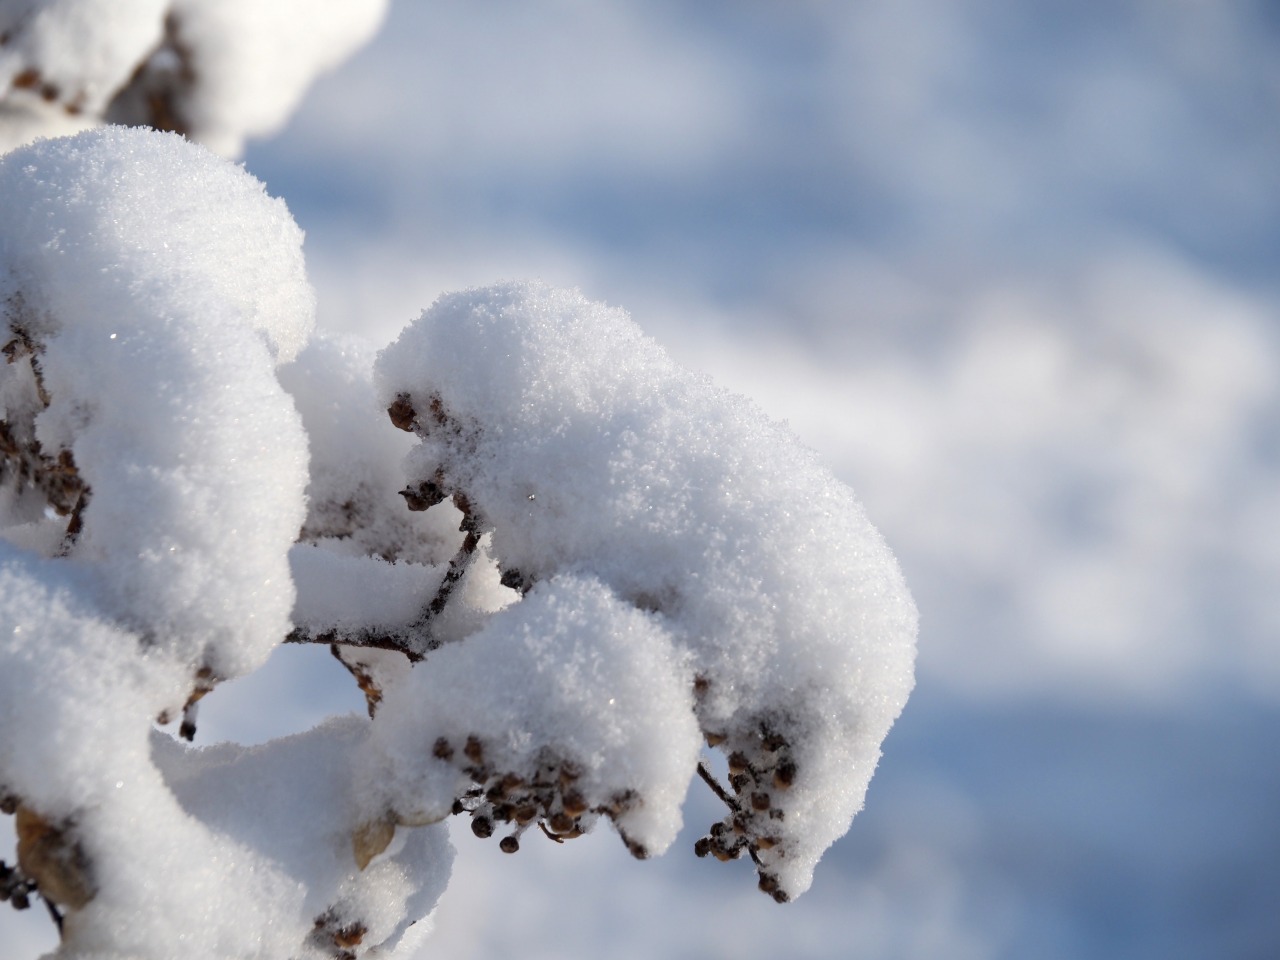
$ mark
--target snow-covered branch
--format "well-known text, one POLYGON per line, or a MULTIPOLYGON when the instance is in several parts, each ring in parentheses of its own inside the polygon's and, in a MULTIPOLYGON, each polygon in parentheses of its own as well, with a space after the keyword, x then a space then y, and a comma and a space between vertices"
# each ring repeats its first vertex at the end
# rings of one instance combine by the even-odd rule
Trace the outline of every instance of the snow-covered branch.
POLYGON ((805 892, 821 853, 848 828, 912 682, 916 613, 895 561, 853 497, 778 423, 671 361, 623 312, 532 281, 444 295, 385 350, 315 334, 298 230, 283 206, 242 170, 171 134, 111 127, 16 150, 0 159, 0 791, 18 831, 18 864, 0 867, 0 883, 16 906, 36 893, 55 908, 67 957, 349 957, 394 951, 445 888, 453 855, 440 822, 455 814, 514 853, 528 832, 568 841, 607 820, 637 858, 663 853, 679 832, 684 793, 710 747, 726 756, 725 815, 696 847, 721 859, 750 856, 762 890, 781 902, 805 892), (195 734, 195 703, 225 680, 253 671, 284 641, 329 643, 367 696, 370 717, 345 716, 258 748, 191 746, 162 729, 182 715, 184 736, 195 734))

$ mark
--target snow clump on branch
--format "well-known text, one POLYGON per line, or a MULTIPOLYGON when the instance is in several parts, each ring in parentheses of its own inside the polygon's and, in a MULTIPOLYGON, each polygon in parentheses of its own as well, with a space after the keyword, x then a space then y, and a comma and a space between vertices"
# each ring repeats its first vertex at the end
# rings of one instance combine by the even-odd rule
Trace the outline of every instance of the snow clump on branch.
POLYGON ((37 889, 60 921, 65 956, 104 958, 334 957, 353 945, 393 944, 430 909, 448 876, 451 853, 441 831, 422 831, 362 873, 353 862, 350 837, 356 823, 350 771, 366 733, 363 723, 332 725, 255 749, 194 752, 152 729, 157 720, 193 722, 194 703, 219 681, 257 669, 290 628, 295 593, 287 555, 303 521, 308 449, 300 418, 274 373, 310 336, 314 301, 301 256, 301 233, 284 207, 243 171, 172 134, 112 127, 21 149, 0 158, 0 665, 0 809, 16 815, 18 871, 4 865, 6 894, 19 906, 37 889))
MULTIPOLYGON (((546 618, 547 607, 590 595, 599 623, 572 636, 575 651, 597 634, 596 658, 610 657, 608 634, 621 629, 616 607, 646 618, 631 643, 649 644, 669 677, 685 675, 702 735, 728 755, 731 786, 727 814, 699 848, 725 859, 748 853, 757 865, 762 889, 784 900, 806 890, 821 852, 843 833, 861 804, 883 740, 912 687, 916 614, 895 560, 854 499, 788 432, 745 401, 678 367, 620 311, 535 283, 513 283, 444 296, 380 356, 376 374, 392 418, 422 439, 407 461, 409 501, 423 507, 450 497, 497 562, 502 582, 527 598, 500 615, 506 631, 521 637, 546 618)), ((478 743, 511 692, 496 684, 483 704, 473 694, 451 699, 427 669, 390 693, 386 716, 375 719, 375 739, 396 757, 388 781, 406 784, 390 806, 414 806, 415 764, 442 765, 450 759, 408 746, 403 739, 422 723, 402 721, 415 710, 476 718, 478 743)), ((678 808, 658 803, 659 796, 681 796, 694 768, 688 764, 605 777, 585 807, 610 813, 621 827, 635 805, 651 805, 644 836, 623 828, 633 849, 657 852, 676 834, 678 808)), ((635 754, 658 755, 660 743, 679 756, 688 750, 682 730, 637 713, 628 724, 635 754)), ((539 728, 536 713, 527 720, 525 756, 507 774, 536 777, 552 730, 539 728)), ((583 728, 611 724, 613 689, 601 676, 598 697, 575 705, 583 728)), ((554 644, 561 621, 552 620, 526 670, 568 670, 554 644)), ((583 749, 561 759, 588 781, 603 766, 598 753, 583 749)), ((476 652, 472 671, 501 669, 476 652)), ((558 725, 563 702, 545 707, 558 725)), ((530 656, 516 641, 512 657, 530 656)), ((451 761, 469 768, 456 748, 451 761)))

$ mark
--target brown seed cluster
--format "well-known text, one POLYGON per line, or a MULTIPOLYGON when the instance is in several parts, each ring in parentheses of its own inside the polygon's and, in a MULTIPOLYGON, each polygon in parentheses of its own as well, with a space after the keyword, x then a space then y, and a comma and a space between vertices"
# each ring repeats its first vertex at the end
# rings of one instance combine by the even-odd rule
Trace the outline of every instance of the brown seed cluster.
POLYGON ((0 902, 8 902, 17 910, 24 910, 30 908, 30 896, 37 891, 35 883, 24 875, 18 866, 8 866, 4 860, 0 860, 0 902))
POLYGON ((787 902, 790 897, 768 865, 786 856, 784 824, 787 793, 796 781, 797 769, 788 739, 765 721, 745 735, 707 734, 708 744, 727 750, 730 792, 724 789, 703 765, 698 772, 725 803, 729 811, 724 820, 713 824, 708 834, 695 842, 695 854, 700 857, 711 855, 722 861, 738 859, 746 852, 757 867, 760 889, 778 902, 787 902))
MULTIPOLYGON (((483 840, 502 830, 507 831, 500 841, 500 849, 508 854, 518 852, 523 833, 535 824, 551 841, 562 842, 579 837, 590 830, 599 815, 607 816, 615 822, 642 800, 633 790, 618 791, 605 800, 588 797, 582 790, 580 769, 572 762, 551 755, 545 751, 524 771, 499 770, 488 760, 482 740, 473 734, 457 745, 444 737, 437 738, 431 752, 436 759, 453 764, 469 776, 475 785, 454 801, 452 813, 470 815, 472 832, 483 840)), ((646 847, 631 838, 619 826, 618 831, 631 853, 641 860, 649 856, 646 847)))
POLYGON ((197 730, 196 722, 198 705, 201 699, 213 690, 222 679, 207 664, 197 669, 193 688, 184 704, 179 732, 180 737, 188 741, 193 741, 197 730))
POLYGON ((309 940, 309 946, 336 960, 356 960, 357 955, 356 948, 361 945, 369 928, 361 921, 342 921, 334 910, 330 909, 316 918, 309 940))

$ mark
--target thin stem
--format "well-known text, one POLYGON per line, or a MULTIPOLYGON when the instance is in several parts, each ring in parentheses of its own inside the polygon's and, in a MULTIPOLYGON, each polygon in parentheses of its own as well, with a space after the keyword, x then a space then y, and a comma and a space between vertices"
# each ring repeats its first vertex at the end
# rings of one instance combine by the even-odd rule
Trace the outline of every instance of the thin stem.
POLYGON ((718 798, 728 806, 732 812, 740 812, 740 806, 736 799, 732 797, 714 777, 704 761, 700 760, 697 766, 697 771, 700 776, 718 798))
POLYGON ((403 637, 366 630, 349 633, 341 633, 336 630, 330 630, 319 633, 310 633, 300 628, 296 628, 284 638, 284 643, 337 645, 364 648, 382 649, 401 653, 412 662, 422 661, 423 655, 408 647, 409 641, 403 637))

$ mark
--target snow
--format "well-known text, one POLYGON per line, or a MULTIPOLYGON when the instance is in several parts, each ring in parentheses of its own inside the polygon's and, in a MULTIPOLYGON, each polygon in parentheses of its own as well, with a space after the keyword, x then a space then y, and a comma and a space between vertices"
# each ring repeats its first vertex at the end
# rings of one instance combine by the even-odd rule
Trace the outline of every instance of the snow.
POLYGON ((289 630, 296 597, 288 557, 304 521, 308 455, 301 419, 274 373, 309 337, 315 304, 301 258, 301 234, 284 207, 242 170, 173 135, 112 127, 17 150, 0 158, 0 290, 7 347, 0 383, 6 431, 3 531, 13 539, 0 542, 0 711, 0 787, 17 809, 20 865, 65 912, 65 950, 86 957, 280 957, 329 936, 392 945, 431 908, 447 880, 451 854, 439 832, 421 831, 376 865, 360 872, 352 855, 354 758, 368 732, 364 722, 337 723, 257 750, 192 751, 153 729, 218 682, 257 669, 289 630))
POLYGON ((313 299, 301 258, 301 235, 281 203, 266 197, 260 183, 175 136, 112 128, 13 152, 0 161, 5 213, 0 255, 5 268, 0 284, 9 341, 30 340, 28 361, 6 364, 2 374, 6 417, 29 431, 45 457, 69 454, 88 492, 83 505, 84 532, 72 561, 95 571, 106 608, 159 648, 223 678, 258 666, 287 627, 293 601, 288 568, 282 555, 301 524, 307 453, 300 422, 274 375, 275 361, 295 353, 312 324, 313 299), (40 371, 42 386, 32 389, 32 359, 40 371))
POLYGON ((407 462, 411 485, 424 482, 468 503, 480 531, 492 531, 491 553, 503 571, 527 589, 566 573, 588 573, 604 582, 619 600, 654 614, 673 643, 692 657, 700 729, 730 755, 743 754, 751 786, 739 786, 742 803, 763 796, 745 831, 766 875, 777 875, 784 896, 804 892, 820 853, 844 832, 860 807, 884 737, 912 686, 916 613, 892 556, 854 498, 781 428, 750 405, 677 366, 621 312, 537 283, 511 283, 444 296, 380 356, 377 370, 384 404, 408 403, 421 444, 407 462))
MULTIPOLYGON (((284 903, 295 908, 296 918, 282 912, 280 898, 263 902, 260 929, 282 926, 278 947, 258 949, 263 957, 289 955, 310 935, 317 917, 332 916, 336 930, 357 922, 365 927, 364 947, 379 946, 391 954, 410 925, 427 916, 447 884, 454 854, 443 826, 402 832, 398 846, 361 871, 351 854, 352 824, 358 818, 355 784, 350 775, 368 735, 367 722, 349 715, 331 720, 304 733, 248 749, 230 743, 191 752, 166 737, 156 736, 156 759, 183 810, 220 834, 244 845, 290 878, 293 888, 284 903), (299 897, 301 902, 291 905, 288 897, 299 897)), ((208 871, 211 890, 206 894, 216 903, 228 881, 226 871, 208 871)))

